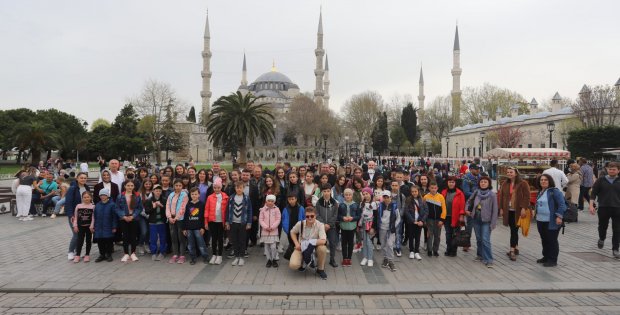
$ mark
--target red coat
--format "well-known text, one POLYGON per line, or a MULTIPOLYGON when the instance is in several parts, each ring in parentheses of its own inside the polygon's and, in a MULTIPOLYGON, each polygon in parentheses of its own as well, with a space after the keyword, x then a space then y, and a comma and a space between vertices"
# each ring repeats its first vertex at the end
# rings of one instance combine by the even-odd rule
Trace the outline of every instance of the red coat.
MULTIPOLYGON (((215 208, 216 210, 217 197, 215 192, 207 197, 204 214, 205 224, 207 224, 210 222, 214 222, 216 219, 215 208)), ((228 206, 228 202, 229 198, 227 194, 221 191, 222 197, 221 207, 222 219, 222 224, 226 223, 226 213, 228 206)))
MULTIPOLYGON (((452 203, 451 215, 451 221, 450 223, 452 227, 458 227, 460 215, 465 215, 465 204, 466 202, 464 193, 460 189, 456 188, 456 194, 452 203)), ((442 190, 442 194, 446 199, 447 193, 447 189, 442 190)))

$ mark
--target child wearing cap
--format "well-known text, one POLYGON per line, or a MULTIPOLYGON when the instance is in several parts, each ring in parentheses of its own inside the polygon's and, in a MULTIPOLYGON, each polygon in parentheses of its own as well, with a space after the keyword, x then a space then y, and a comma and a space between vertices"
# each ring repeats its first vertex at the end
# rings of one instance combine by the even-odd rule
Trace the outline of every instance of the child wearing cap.
POLYGON ((394 252, 393 248, 395 243, 396 231, 397 226, 400 220, 400 214, 396 202, 392 200, 392 194, 388 189, 382 192, 383 201, 379 206, 377 215, 375 218, 375 226, 379 227, 379 234, 381 243, 381 247, 384 257, 382 267, 389 268, 392 272, 396 271, 393 260, 394 260, 394 252))
POLYGON ((149 228, 149 248, 152 255, 152 260, 157 261, 164 259, 164 256, 168 249, 167 235, 166 230, 166 199, 163 195, 163 187, 157 184, 153 188, 151 196, 145 202, 145 212, 148 216, 149 228), (158 245, 158 240, 159 242, 159 248, 158 245))
POLYGON ((259 223, 261 227, 261 237, 260 242, 264 243, 264 249, 267 260, 266 267, 268 268, 272 267, 277 268, 279 263, 276 261, 277 251, 276 243, 278 240, 278 227, 281 221, 281 213, 277 206, 275 206, 276 199, 276 195, 267 195, 265 203, 265 206, 260 209, 259 219, 259 223))
POLYGON ((110 190, 106 188, 99 190, 99 197, 100 201, 95 205, 93 217, 94 237, 98 245, 100 256, 94 261, 97 263, 107 260, 109 262, 113 261, 112 254, 114 236, 116 232, 118 224, 118 218, 116 214, 116 203, 110 201, 110 190))

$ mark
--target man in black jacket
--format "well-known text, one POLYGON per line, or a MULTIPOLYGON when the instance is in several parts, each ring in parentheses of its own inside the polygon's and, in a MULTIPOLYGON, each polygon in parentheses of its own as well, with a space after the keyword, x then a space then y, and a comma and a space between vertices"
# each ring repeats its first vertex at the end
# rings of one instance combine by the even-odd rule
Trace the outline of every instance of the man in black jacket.
POLYGON ((604 245, 610 218, 612 222, 612 252, 615 258, 620 259, 620 254, 619 250, 620 244, 620 178, 618 175, 620 167, 620 163, 616 162, 610 162, 606 168, 608 174, 597 179, 593 185, 590 203, 590 212, 593 216, 596 211, 594 204, 595 198, 598 203, 598 213, 599 223, 598 227, 599 235, 598 248, 602 249, 604 245))
POLYGON ((260 203, 258 186, 254 182, 250 181, 251 177, 251 173, 249 169, 244 169, 241 174, 241 180, 244 184, 244 194, 249 196, 252 207, 253 213, 252 222, 252 226, 250 232, 247 237, 249 242, 250 242, 249 246, 251 247, 256 245, 257 241, 258 227, 258 218, 261 206, 260 203))

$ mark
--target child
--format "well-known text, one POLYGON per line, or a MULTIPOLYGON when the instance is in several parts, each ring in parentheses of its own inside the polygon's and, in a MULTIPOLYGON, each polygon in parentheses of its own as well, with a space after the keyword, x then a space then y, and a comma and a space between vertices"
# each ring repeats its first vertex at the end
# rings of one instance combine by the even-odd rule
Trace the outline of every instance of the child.
POLYGON ((92 242, 92 232, 94 231, 93 220, 93 214, 94 206, 92 203, 92 194, 88 191, 82 192, 82 202, 75 207, 75 214, 73 218, 73 230, 78 235, 76 251, 76 254, 73 261, 75 263, 79 263, 82 246, 86 239, 86 249, 84 259, 85 264, 90 261, 90 256, 89 258, 92 242))
POLYGON ((116 205, 114 202, 110 202, 110 190, 104 188, 99 191, 99 197, 100 201, 95 205, 93 222, 94 232, 94 238, 98 245, 100 256, 94 261, 97 263, 107 260, 109 262, 113 261, 112 255, 113 249, 113 241, 116 231, 118 223, 118 219, 116 215, 116 205))
POLYGON ((166 216, 168 220, 171 239, 172 251, 173 255, 167 263, 174 263, 183 264, 185 261, 185 250, 187 246, 187 241, 182 232, 183 229, 182 222, 177 222, 183 220, 186 206, 188 202, 188 198, 187 194, 184 190, 182 181, 180 179, 176 179, 173 184, 174 190, 167 198, 166 207, 166 216))
POLYGON ((419 253, 421 231, 428 214, 428 209, 426 203, 420 195, 419 189, 417 186, 413 185, 410 190, 410 196, 407 201, 405 209, 405 213, 404 217, 406 222, 407 228, 409 248, 410 253, 409 258, 420 260, 422 259, 419 253))
POLYGON ((244 195, 244 183, 239 181, 235 183, 235 196, 229 201, 225 229, 230 232, 230 236, 232 241, 234 259, 232 263, 233 266, 243 266, 245 263, 243 257, 246 250, 247 242, 246 231, 251 229, 252 215, 252 204, 248 196, 244 195))
POLYGON ((157 184, 158 185, 154 185, 151 197, 145 202, 145 212, 148 216, 149 228, 149 248, 152 255, 152 261, 159 261, 165 258, 164 256, 168 249, 168 246, 166 234, 166 226, 165 222, 166 218, 166 200, 163 196, 163 190, 161 186, 157 184), (157 245, 159 239, 159 250, 157 245))
POLYGON ((221 178, 215 178, 213 186, 213 193, 207 197, 207 201, 204 214, 205 220, 205 227, 211 235, 212 243, 212 250, 213 254, 208 264, 214 264, 218 265, 222 263, 224 232, 224 226, 229 199, 228 195, 222 191, 222 182, 221 178))
POLYGON ((208 256, 205 242, 203 236, 205 232, 204 215, 204 203, 200 201, 200 190, 196 187, 192 187, 190 190, 191 201, 187 203, 183 223, 183 234, 188 238, 190 257, 190 265, 194 265, 196 262, 196 248, 197 246, 205 264, 208 262, 208 256))
POLYGON ((377 215, 375 221, 375 226, 379 227, 379 234, 381 243, 381 247, 384 257, 382 267, 389 268, 393 273, 397 270, 394 265, 393 258, 394 260, 394 253, 393 249, 395 240, 396 228, 400 220, 400 216, 398 208, 395 202, 392 201, 392 194, 389 190, 385 190, 382 194, 383 201, 379 206, 377 215))
POLYGON ((360 221, 359 222, 362 233, 363 245, 361 249, 363 258, 359 264, 363 266, 367 264, 370 268, 374 266, 373 255, 373 246, 372 239, 375 235, 376 227, 374 224, 374 218, 376 217, 379 205, 378 201, 373 201, 373 192, 371 188, 367 187, 362 190, 363 201, 360 206, 362 212, 360 221))
POLYGON ((281 222, 282 230, 286 233, 288 240, 288 247, 287 252, 292 253, 294 249, 295 245, 290 235, 290 230, 299 222, 304 220, 305 216, 305 208, 298 203, 297 194, 291 192, 287 198, 288 205, 283 209, 281 222))
POLYGON ((266 267, 269 268, 271 267, 278 268, 278 262, 275 260, 277 255, 277 248, 276 243, 278 240, 278 229, 281 219, 281 213, 277 206, 275 206, 276 199, 276 195, 268 195, 265 202, 265 206, 260 209, 259 220, 261 228, 261 238, 260 242, 264 243, 264 249, 267 260, 266 267))
POLYGON ((360 217, 359 210, 359 204, 353 201, 353 195, 354 193, 352 189, 348 188, 344 192, 344 202, 339 205, 338 212, 338 219, 341 231, 342 243, 342 251, 343 259, 342 263, 343 267, 351 267, 351 259, 354 243, 354 237, 357 227, 357 223, 360 217))
POLYGON ((427 225, 429 234, 427 246, 427 250, 428 256, 439 256, 438 251, 440 243, 441 230, 445 220, 447 211, 445 199, 442 195, 438 193, 438 186, 436 182, 431 182, 429 186, 429 193, 424 196, 424 200, 428 207, 428 212, 427 225))
POLYGON ((117 214, 120 219, 120 225, 122 230, 124 255, 120 261, 124 263, 130 259, 134 262, 139 260, 136 254, 137 240, 139 233, 138 217, 143 212, 143 207, 140 195, 135 189, 136 187, 134 181, 129 180, 124 183, 124 191, 118 197, 116 202, 117 206, 116 210, 117 214), (131 245, 131 257, 129 250, 131 245))

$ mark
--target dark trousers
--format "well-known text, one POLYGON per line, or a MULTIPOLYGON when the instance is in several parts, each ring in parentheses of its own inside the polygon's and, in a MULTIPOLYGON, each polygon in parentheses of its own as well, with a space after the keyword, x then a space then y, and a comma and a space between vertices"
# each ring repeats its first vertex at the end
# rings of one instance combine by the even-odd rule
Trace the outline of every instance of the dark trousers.
POLYGON ((99 238, 98 240, 97 238, 97 243, 100 255, 101 256, 106 257, 110 257, 112 256, 113 246, 113 238, 99 238))
POLYGON ((224 230, 223 223, 219 222, 209 222, 208 224, 211 235, 212 243, 212 252, 214 256, 222 256, 223 250, 224 230))
POLYGON ((76 252, 76 256, 80 256, 82 248, 84 241, 86 242, 86 246, 85 255, 90 255, 90 252, 92 244, 92 234, 90 230, 89 226, 79 226, 78 229, 78 234, 76 252))
POLYGON ((251 226, 251 228, 248 234, 247 235, 247 240, 249 243, 250 241, 253 246, 257 244, 258 226, 258 221, 254 221, 253 219, 251 226))
POLYGON ((342 236, 341 243, 343 259, 351 259, 354 245, 354 240, 355 230, 341 230, 341 238, 342 236))
POLYGON ((240 223, 232 223, 231 228, 230 234, 233 247, 233 252, 234 250, 235 257, 239 258, 243 257, 246 249, 247 244, 246 239, 247 239, 246 232, 246 224, 240 223))
POLYGON ((549 222, 545 222, 537 221, 537 225, 538 231, 540 235, 542 246, 542 251, 543 259, 549 262, 557 263, 557 260, 559 252, 559 248, 558 237, 560 229, 554 230, 549 230, 549 222))
POLYGON ((510 231, 510 247, 513 248, 517 246, 518 246, 519 237, 518 234, 519 227, 516 224, 516 211, 509 211, 508 219, 509 223, 510 231))
POLYGON ((336 247, 336 246, 338 242, 338 232, 335 226, 331 226, 331 227, 327 232, 328 246, 330 253, 330 262, 335 261, 336 247))
POLYGON ((121 220, 120 225, 123 235, 123 249, 125 254, 135 253, 137 245, 137 238, 139 234, 139 227, 138 222, 134 221, 128 222, 121 220), (131 246, 131 253, 129 250, 131 246))
POLYGON ((584 198, 587 202, 588 205, 590 201, 590 191, 591 187, 580 186, 580 191, 578 204, 578 208, 579 210, 583 210, 584 208, 584 198))
POLYGON ((407 223, 407 230, 408 238, 409 250, 410 252, 419 253, 420 241, 420 236, 423 229, 423 228, 413 223, 407 223))
POLYGON ((451 216, 447 216, 445 221, 445 225, 446 247, 446 253, 451 254, 456 254, 457 250, 457 247, 453 246, 453 240, 455 228, 451 226, 452 219, 451 216))
POLYGON ((606 239, 607 231, 610 218, 612 222, 612 250, 619 250, 620 240, 620 207, 599 207, 598 212, 599 223, 598 226, 599 235, 599 239, 604 240, 606 239))
POLYGON ((37 214, 35 203, 37 203, 41 201, 41 196, 39 192, 35 190, 33 190, 32 197, 30 205, 29 215, 36 216, 37 214))

